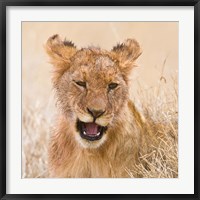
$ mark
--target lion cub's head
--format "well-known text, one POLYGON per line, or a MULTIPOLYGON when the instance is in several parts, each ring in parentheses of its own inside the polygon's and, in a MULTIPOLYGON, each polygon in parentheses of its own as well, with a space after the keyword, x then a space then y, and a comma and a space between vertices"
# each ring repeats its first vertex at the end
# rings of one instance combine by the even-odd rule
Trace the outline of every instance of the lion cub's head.
POLYGON ((123 43, 116 46, 110 51, 103 50, 99 48, 92 47, 77 49, 73 43, 68 41, 62 41, 57 34, 48 39, 46 46, 46 50, 50 57, 55 70, 53 78, 53 82, 58 99, 58 103, 63 113, 70 121, 75 133, 75 137, 82 146, 87 148, 96 148, 102 144, 109 136, 109 132, 116 124, 121 111, 128 100, 128 76, 134 65, 134 61, 138 58, 141 53, 139 45, 135 40, 129 39, 123 43))

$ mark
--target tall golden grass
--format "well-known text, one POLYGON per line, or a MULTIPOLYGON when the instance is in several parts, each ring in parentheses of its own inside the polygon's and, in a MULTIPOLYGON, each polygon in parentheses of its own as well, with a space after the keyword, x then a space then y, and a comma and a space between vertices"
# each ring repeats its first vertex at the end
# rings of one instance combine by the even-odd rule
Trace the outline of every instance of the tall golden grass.
MULTIPOLYGON (((162 133, 163 137, 156 137, 156 146, 153 144, 149 144, 149 149, 148 154, 140 154, 140 162, 132 169, 125 169, 131 178, 136 172, 140 177, 149 178, 174 178, 178 177, 178 95, 177 76, 171 77, 170 83, 172 83, 170 87, 166 83, 167 81, 161 73, 160 79, 155 87, 144 89, 143 85, 138 82, 139 88, 136 92, 137 94, 137 98, 132 98, 140 112, 145 116, 148 127, 148 132, 152 132, 156 135, 161 135, 158 133, 162 133)), ((53 115, 45 115, 47 107, 45 103, 30 104, 26 101, 23 105, 23 121, 22 128, 23 126, 22 137, 22 162, 23 166, 22 173, 22 178, 44 178, 48 177, 48 167, 47 158, 48 154, 47 150, 51 127, 53 123, 54 112, 49 112, 53 115)))

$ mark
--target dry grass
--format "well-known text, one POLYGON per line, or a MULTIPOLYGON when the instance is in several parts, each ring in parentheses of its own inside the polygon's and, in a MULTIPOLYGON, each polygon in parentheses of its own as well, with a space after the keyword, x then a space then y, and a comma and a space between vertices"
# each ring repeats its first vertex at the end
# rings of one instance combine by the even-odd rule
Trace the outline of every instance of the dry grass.
POLYGON ((165 77, 161 73, 161 77, 157 86, 152 88, 145 91, 140 88, 138 92, 140 97, 140 102, 138 103, 140 110, 144 113, 148 127, 148 132, 158 135, 157 140, 153 143, 149 145, 149 150, 148 154, 140 155, 140 164, 136 166, 131 170, 126 170, 132 178, 132 170, 137 173, 139 177, 150 178, 174 178, 178 177, 178 85, 177 78, 171 77, 170 83, 172 83, 171 87, 167 86, 165 77))
MULTIPOLYGON (((156 87, 149 88, 145 90, 140 86, 138 92, 138 96, 134 101, 141 112, 143 112, 149 127, 147 131, 159 135, 162 133, 163 137, 157 137, 156 146, 154 144, 150 144, 148 154, 140 155, 140 164, 133 169, 126 169, 131 178, 136 172, 139 177, 152 178, 173 178, 178 177, 178 103, 177 80, 173 78, 171 82, 173 83, 173 89, 168 88, 166 83, 161 79, 156 87)), ((23 164, 22 175, 23 178, 33 178, 48 177, 47 160, 47 151, 48 141, 53 114, 46 116, 47 106, 38 104, 37 104, 33 106, 23 105, 23 118, 22 147, 22 160, 23 164)))
POLYGON ((45 109, 44 105, 42 106, 38 104, 33 107, 26 106, 23 106, 23 117, 22 146, 22 177, 25 178, 31 178, 48 177, 47 162, 47 155, 48 141, 50 130, 50 118, 45 117, 44 113, 45 109))

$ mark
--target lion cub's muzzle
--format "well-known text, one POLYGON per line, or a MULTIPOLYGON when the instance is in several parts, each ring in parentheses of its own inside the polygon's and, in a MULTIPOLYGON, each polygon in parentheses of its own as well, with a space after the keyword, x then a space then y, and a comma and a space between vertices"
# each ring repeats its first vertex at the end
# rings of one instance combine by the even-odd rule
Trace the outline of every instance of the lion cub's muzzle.
POLYGON ((106 112, 102 110, 96 110, 88 108, 87 109, 89 114, 91 114, 94 119, 95 122, 96 118, 100 117, 101 116, 106 112))
POLYGON ((96 123, 95 124, 96 119, 102 116, 105 112, 106 111, 100 110, 96 110, 88 108, 87 109, 88 113, 93 117, 93 122, 83 122, 79 120, 77 120, 77 129, 79 130, 80 134, 80 136, 84 139, 91 141, 93 141, 101 139, 104 133, 107 129, 107 127, 101 126, 96 123))

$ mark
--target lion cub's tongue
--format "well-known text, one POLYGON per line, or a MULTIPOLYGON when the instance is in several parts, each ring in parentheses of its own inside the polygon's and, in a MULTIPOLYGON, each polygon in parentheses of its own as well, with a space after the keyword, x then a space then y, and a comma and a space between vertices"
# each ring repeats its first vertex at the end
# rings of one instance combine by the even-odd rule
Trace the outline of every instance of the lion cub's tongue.
POLYGON ((98 125, 94 123, 85 123, 86 134, 87 133, 89 135, 96 135, 98 132, 98 125))

